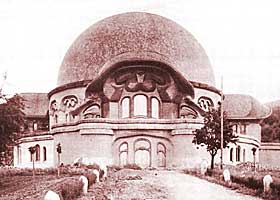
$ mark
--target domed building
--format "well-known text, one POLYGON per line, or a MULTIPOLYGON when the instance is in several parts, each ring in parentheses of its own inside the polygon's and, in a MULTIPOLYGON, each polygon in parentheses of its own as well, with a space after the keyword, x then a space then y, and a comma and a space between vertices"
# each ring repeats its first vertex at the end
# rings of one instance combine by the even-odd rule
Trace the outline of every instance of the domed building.
MULTIPOLYGON (((212 107, 217 107, 221 97, 221 92, 215 88, 215 79, 212 67, 204 50, 195 38, 186 30, 175 22, 155 14, 132 12, 109 17, 91 26, 76 39, 67 52, 61 65, 58 76, 57 87, 44 96, 42 100, 28 108, 27 117, 37 114, 37 118, 31 117, 29 125, 23 132, 14 149, 14 164, 18 167, 32 167, 29 147, 36 146, 36 167, 51 167, 58 164, 56 147, 59 143, 62 147, 61 164, 71 164, 78 159, 84 159, 88 162, 122 165, 130 163, 135 163, 143 167, 191 167, 196 166, 203 160, 210 161, 210 157, 205 148, 192 143, 194 135, 193 131, 200 128, 204 125, 203 115, 212 107), (49 120, 48 131, 44 125, 37 127, 40 120, 49 120), (44 108, 40 115, 35 109, 39 106, 44 108)), ((234 130, 239 137, 237 144, 231 144, 224 151, 225 164, 230 164, 258 160, 258 151, 261 139, 261 129, 259 122, 270 115, 270 110, 259 103, 252 97, 244 95, 225 95, 225 110, 234 126, 234 130), (257 151, 254 157, 252 152, 254 147, 257 151)), ((25 94, 26 101, 30 103, 36 94, 25 94)))

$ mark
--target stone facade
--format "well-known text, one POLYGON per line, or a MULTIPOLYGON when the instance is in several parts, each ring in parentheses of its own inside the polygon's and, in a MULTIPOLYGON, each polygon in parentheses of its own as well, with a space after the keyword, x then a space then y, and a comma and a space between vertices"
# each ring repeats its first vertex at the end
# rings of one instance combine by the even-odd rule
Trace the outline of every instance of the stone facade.
MULTIPOLYGON (((214 74, 208 59, 203 49, 191 34, 174 22, 156 15, 145 13, 126 13, 107 18, 89 28, 75 41, 68 51, 61 66, 58 78, 58 87, 48 93, 48 106, 49 130, 45 135, 29 137, 25 136, 19 139, 14 151, 16 167, 31 167, 31 162, 28 147, 38 145, 47 151, 46 160, 39 158, 37 167, 48 167, 57 165, 57 154, 55 150, 57 144, 61 144, 62 149, 61 158, 61 164, 71 164, 79 158, 85 158, 90 162, 119 165, 135 163, 143 167, 150 167, 169 168, 173 167, 182 168, 199 166, 204 159, 210 163, 210 157, 206 150, 205 146, 197 146, 192 143, 194 135, 193 131, 202 127, 204 123, 203 116, 211 107, 217 107, 221 99, 221 92, 215 88, 214 74)), ((258 160, 258 151, 260 144, 260 120, 268 116, 270 112, 251 97, 229 96, 225 99, 225 109, 228 113, 239 137, 237 145, 230 144, 228 148, 224 151, 225 163, 230 164, 258 160), (236 113, 232 105, 244 111, 236 113), (252 148, 257 148, 257 154, 253 157, 252 148), (242 109, 240 105, 246 107, 246 112, 242 109), (246 99, 245 103, 239 103, 246 99)))

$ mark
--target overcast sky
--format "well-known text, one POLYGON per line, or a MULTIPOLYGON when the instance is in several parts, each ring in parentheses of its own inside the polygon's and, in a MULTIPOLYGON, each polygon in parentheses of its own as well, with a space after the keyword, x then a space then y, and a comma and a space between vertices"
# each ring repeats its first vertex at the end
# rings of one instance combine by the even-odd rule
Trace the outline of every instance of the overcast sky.
POLYGON ((48 92, 56 87, 57 75, 60 65, 67 50, 73 41, 87 28, 99 20, 112 15, 130 11, 143 11, 158 14, 171 19, 184 27, 193 34, 205 49, 211 61, 216 77, 216 87, 220 90, 220 76, 224 76, 224 93, 240 93, 252 95, 262 102, 272 101, 280 99, 280 3, 276 0, 204 0, 169 0, 163 1, 141 0, 43 0, 0 0, 0 75, 7 71, 7 78, 4 89, 8 92, 48 92))

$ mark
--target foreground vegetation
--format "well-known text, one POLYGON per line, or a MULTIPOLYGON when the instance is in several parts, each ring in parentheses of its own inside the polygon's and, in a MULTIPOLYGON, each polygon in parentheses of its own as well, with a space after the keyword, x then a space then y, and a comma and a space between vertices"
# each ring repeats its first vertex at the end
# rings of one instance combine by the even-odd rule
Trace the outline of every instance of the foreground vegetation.
POLYGON ((263 169, 259 168, 255 170, 251 163, 245 163, 237 166, 236 167, 232 166, 228 166, 224 167, 229 170, 231 174, 231 178, 232 184, 230 185, 224 182, 223 177, 223 172, 218 166, 213 170, 207 170, 205 175, 200 174, 200 169, 183 170, 183 173, 190 174, 209 181, 228 187, 241 193, 250 195, 266 199, 273 200, 280 200, 280 170, 270 169, 263 169), (269 173, 273 178, 273 182, 271 185, 271 190, 266 193, 263 190, 263 177, 269 173))
POLYGON ((6 200, 25 199, 43 199, 43 198, 47 191, 51 190, 59 194, 60 198, 63 200, 70 200, 75 199, 81 195, 82 189, 82 185, 79 179, 80 175, 83 175, 87 177, 89 181, 89 186, 96 182, 96 176, 92 172, 90 168, 82 167, 77 168, 75 167, 62 167, 60 170, 61 177, 57 177, 57 169, 53 168, 43 169, 36 169, 35 177, 32 176, 32 169, 26 169, 4 168, 0 169, 0 199, 6 200))
MULTIPOLYGON (((60 169, 60 177, 57 177, 57 171, 55 168, 43 169, 36 169, 36 175, 34 179, 32 176, 32 170, 28 169, 10 169, 4 168, 0 169, 0 199, 6 200, 25 199, 42 199, 49 189, 59 194, 60 198, 66 200, 76 199, 83 200, 88 200, 94 198, 100 200, 107 200, 117 196, 121 199, 144 199, 153 197, 153 199, 168 199, 169 195, 167 189, 161 184, 163 180, 157 178, 158 170, 151 169, 147 170, 143 170, 138 166, 134 164, 130 164, 123 167, 115 166, 108 167, 108 177, 106 180, 101 178, 102 182, 98 184, 94 184, 96 181, 96 177, 92 172, 93 169, 98 169, 97 165, 82 166, 76 167, 65 166, 60 169), (81 195, 82 185, 78 180, 80 175, 86 175, 89 181, 89 186, 93 184, 90 194, 86 195, 81 195), (131 191, 138 191, 132 194, 131 191)), ((222 170, 216 169, 207 171, 206 175, 201 175, 199 169, 183 170, 184 173, 190 174, 207 180, 211 182, 217 183, 242 193, 267 199, 274 200, 279 199, 280 195, 280 170, 259 169, 255 172, 252 167, 251 162, 234 167, 227 166, 226 168, 230 170, 232 183, 231 185, 226 184, 223 180, 222 170), (270 192, 266 193, 263 192, 263 177, 268 174, 272 175, 273 179, 270 192)))

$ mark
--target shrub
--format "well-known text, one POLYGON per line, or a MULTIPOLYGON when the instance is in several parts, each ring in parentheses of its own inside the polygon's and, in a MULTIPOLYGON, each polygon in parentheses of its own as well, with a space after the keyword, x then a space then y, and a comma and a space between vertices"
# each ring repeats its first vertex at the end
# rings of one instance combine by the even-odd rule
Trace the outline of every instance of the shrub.
POLYGON ((85 173, 84 176, 86 176, 88 180, 88 186, 92 185, 92 184, 96 183, 96 179, 97 179, 96 175, 92 173, 85 173))
POLYGON ((89 169, 95 169, 99 170, 100 168, 98 164, 91 164, 86 166, 88 170, 89 169))
POLYGON ((121 170, 123 168, 121 166, 115 165, 111 165, 109 166, 108 167, 108 171, 111 171, 116 172, 121 170))
POLYGON ((137 170, 141 170, 142 169, 139 165, 135 164, 128 164, 123 167, 126 169, 130 169, 137 170))
POLYGON ((64 200, 73 200, 80 196, 82 192, 82 188, 83 186, 81 182, 77 180, 73 180, 73 179, 68 182, 64 183, 61 187, 61 195, 64 200))
POLYGON ((257 179, 251 176, 252 177, 244 177, 236 176, 232 176, 232 182, 233 182, 244 185, 248 188, 249 188, 253 189, 258 190, 263 188, 263 184, 262 179, 257 179))
POLYGON ((271 194, 274 198, 274 196, 279 198, 280 196, 280 183, 271 183, 271 194))
POLYGON ((183 173, 197 176, 199 175, 198 169, 186 169, 182 170, 183 173))

